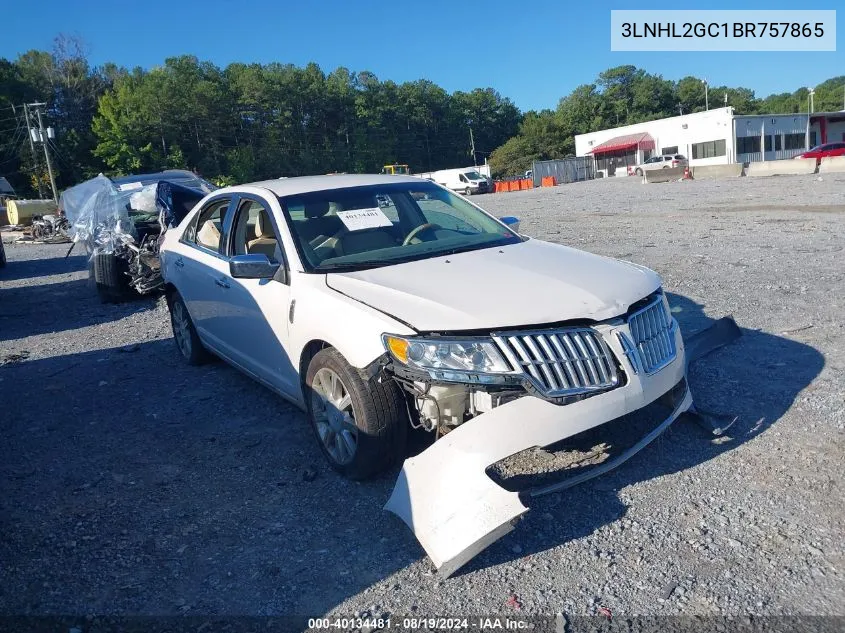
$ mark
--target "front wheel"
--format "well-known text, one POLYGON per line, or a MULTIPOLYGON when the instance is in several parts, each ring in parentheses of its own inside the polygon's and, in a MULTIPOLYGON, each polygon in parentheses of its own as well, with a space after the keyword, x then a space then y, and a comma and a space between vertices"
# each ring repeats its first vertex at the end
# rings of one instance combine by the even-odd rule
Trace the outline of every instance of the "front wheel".
POLYGON ((466 188, 464 191, 464 195, 468 197, 469 196, 472 194, 472 190, 470 188, 466 188))
POLYGON ((317 353, 309 364, 305 380, 307 408, 310 422, 323 453, 333 468, 349 479, 363 479, 374 476, 388 468, 404 455, 408 424, 401 392, 392 380, 379 381, 378 377, 368 378, 350 365, 335 348, 327 348, 317 353))

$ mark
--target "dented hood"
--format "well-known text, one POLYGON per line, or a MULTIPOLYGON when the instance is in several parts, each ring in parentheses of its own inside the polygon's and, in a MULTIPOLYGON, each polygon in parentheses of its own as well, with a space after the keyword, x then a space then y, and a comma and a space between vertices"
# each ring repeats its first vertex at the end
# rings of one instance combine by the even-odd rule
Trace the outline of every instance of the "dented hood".
POLYGON ((420 331, 444 331, 477 330, 545 324, 577 319, 604 320, 624 313, 630 305, 655 290, 661 284, 657 274, 646 268, 559 245, 533 239, 517 244, 468 252, 354 272, 327 274, 327 283, 329 287, 394 317, 420 331))

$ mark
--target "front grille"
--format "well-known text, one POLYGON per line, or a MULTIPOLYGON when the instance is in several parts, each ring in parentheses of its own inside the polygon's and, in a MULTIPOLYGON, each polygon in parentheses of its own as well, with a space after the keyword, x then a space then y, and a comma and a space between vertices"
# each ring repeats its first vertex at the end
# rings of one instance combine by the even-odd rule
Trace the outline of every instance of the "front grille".
POLYGON ((611 388, 619 382, 616 367, 612 354, 598 333, 588 328, 567 328, 565 329, 496 333, 493 338, 502 353, 515 369, 521 370, 541 393, 553 397, 591 392, 611 388))
POLYGON ((674 320, 668 315, 664 305, 662 295, 658 295, 648 305, 633 313, 627 318, 632 340, 623 334, 619 336, 623 348, 636 373, 641 371, 647 374, 653 373, 665 366, 675 358, 677 353, 675 342, 675 327, 674 320))

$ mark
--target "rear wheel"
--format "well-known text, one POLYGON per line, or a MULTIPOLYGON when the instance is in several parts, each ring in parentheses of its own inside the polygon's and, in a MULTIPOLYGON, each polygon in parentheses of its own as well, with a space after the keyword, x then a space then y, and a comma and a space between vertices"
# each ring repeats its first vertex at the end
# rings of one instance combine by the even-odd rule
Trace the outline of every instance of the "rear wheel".
POLYGON ((128 262, 108 253, 98 253, 93 256, 93 275, 98 295, 102 303, 115 303, 126 299, 128 292, 127 274, 128 270, 128 262))
POLYGON ((202 344, 183 300, 177 291, 173 290, 166 295, 171 318, 171 323, 175 342, 180 353, 185 362, 190 365, 200 365, 208 361, 212 357, 202 344))
POLYGON ((310 422, 322 451, 332 467, 344 476, 353 479, 366 479, 388 468, 404 455, 407 433, 407 423, 402 395, 397 385, 391 380, 379 381, 378 377, 368 378, 350 365, 336 349, 326 348, 316 354, 309 364, 305 380, 307 405, 310 422))
POLYGON ((634 173, 638 176, 642 176, 643 175, 643 171, 641 168, 637 168, 634 173))
POLYGON ((2 239, 0 239, 0 268, 4 268, 6 265, 7 261, 6 257, 5 248, 2 242, 2 239))
POLYGON ((669 169, 669 166, 665 165, 663 165, 662 169, 669 169))

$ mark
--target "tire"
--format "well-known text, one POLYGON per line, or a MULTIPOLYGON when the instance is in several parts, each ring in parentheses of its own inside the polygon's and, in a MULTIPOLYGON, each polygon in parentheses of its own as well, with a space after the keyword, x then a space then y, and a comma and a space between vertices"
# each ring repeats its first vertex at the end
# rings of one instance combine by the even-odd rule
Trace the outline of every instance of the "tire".
POLYGON ((2 268, 6 267, 7 260, 5 250, 4 244, 2 243, 2 239, 0 239, 0 268, 2 268))
POLYGON ((126 299, 129 290, 127 280, 128 262, 111 254, 100 253, 93 256, 93 274, 98 295, 102 303, 116 303, 126 299))
POLYGON ((173 290, 167 293, 166 297, 169 309, 174 340, 181 357, 189 365, 196 366, 204 364, 211 359, 211 355, 202 344, 186 306, 183 300, 177 291, 173 290))
POLYGON ((642 176, 643 174, 643 170, 639 168, 638 167, 635 171, 635 174, 638 176, 642 176))
POLYGON ((669 169, 669 167, 665 165, 661 168, 664 169, 669 169))
POLYGON ((310 362, 305 379, 305 392, 308 417, 319 446, 332 468, 347 478, 358 480, 372 477, 382 472, 404 457, 406 446, 408 425, 406 408, 400 388, 391 380, 379 381, 378 376, 369 378, 351 366, 335 348, 326 348, 317 353, 310 362), (331 400, 320 393, 328 392, 325 381, 333 375, 337 377, 348 404, 333 408, 331 400), (350 449, 348 439, 349 435, 354 435, 354 448, 350 449), (337 446, 345 447, 339 453, 337 446))

